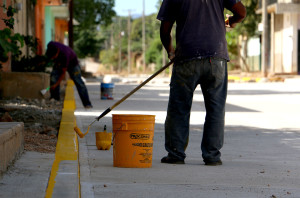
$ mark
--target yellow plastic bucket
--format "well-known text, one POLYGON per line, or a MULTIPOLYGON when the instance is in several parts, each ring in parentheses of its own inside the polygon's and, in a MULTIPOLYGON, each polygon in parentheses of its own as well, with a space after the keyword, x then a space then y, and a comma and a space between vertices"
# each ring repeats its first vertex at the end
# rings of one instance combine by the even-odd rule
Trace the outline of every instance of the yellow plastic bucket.
POLYGON ((111 146, 112 137, 112 133, 104 132, 95 132, 96 141, 96 145, 98 150, 109 150, 111 146))
POLYGON ((112 114, 113 124, 113 167, 139 168, 151 168, 152 164, 153 139, 154 135, 155 115, 146 115, 116 114, 112 114))

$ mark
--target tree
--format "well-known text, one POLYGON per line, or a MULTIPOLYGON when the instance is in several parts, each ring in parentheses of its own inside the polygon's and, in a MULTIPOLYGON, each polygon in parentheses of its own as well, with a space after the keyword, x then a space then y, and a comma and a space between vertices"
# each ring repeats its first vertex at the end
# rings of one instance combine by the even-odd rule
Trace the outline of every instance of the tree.
POLYGON ((112 21, 113 16, 115 16, 115 12, 113 9, 115 1, 113 0, 74 0, 74 17, 80 24, 74 27, 74 46, 75 52, 80 56, 78 57, 94 56, 98 54, 100 49, 99 48, 103 40, 98 37, 97 33, 97 29, 101 26, 105 26, 109 25, 112 21))
POLYGON ((146 62, 147 64, 154 63, 158 65, 161 65, 162 61, 162 50, 164 50, 162 44, 160 40, 160 23, 156 18, 157 14, 151 14, 147 19, 147 24, 146 35, 148 46, 147 44, 146 57, 146 62))
POLYGON ((245 19, 242 24, 240 24, 238 28, 235 30, 237 31, 245 36, 250 37, 255 35, 256 33, 257 35, 257 29, 258 25, 261 21, 261 15, 256 14, 255 10, 256 11, 258 7, 258 0, 244 0, 243 3, 245 5, 247 13, 247 17, 245 19))
MULTIPOLYGON (((102 45, 102 49, 100 57, 102 63, 108 66, 112 65, 117 66, 119 59, 118 53, 119 47, 119 42, 121 38, 122 64, 124 68, 127 64, 127 47, 128 43, 127 24, 128 17, 118 17, 113 19, 114 22, 109 26, 104 28, 101 28, 100 33, 105 41, 102 45), (124 34, 125 32, 124 37, 120 37, 120 34, 123 30, 124 34)), ((146 63, 149 64, 153 63, 161 66, 162 58, 162 46, 159 35, 160 23, 156 18, 157 14, 153 14, 145 17, 146 35, 146 63)), ((132 19, 131 32, 131 50, 132 54, 138 55, 142 55, 142 18, 141 17, 132 19)), ((115 66, 114 69, 118 69, 115 66)))
POLYGON ((78 36, 74 43, 74 48, 79 58, 83 58, 87 56, 95 56, 99 50, 100 47, 102 42, 103 42, 103 39, 99 38, 96 31, 91 29, 88 29, 84 30, 78 31, 78 36))
MULTIPOLYGON (((237 57, 241 57, 242 59, 244 58, 240 56, 239 51, 239 44, 238 39, 239 35, 241 35, 247 38, 249 38, 255 35, 257 35, 257 29, 258 25, 261 21, 261 16, 256 14, 255 12, 258 6, 258 0, 244 0, 243 3, 246 7, 247 15, 243 22, 237 25, 232 31, 228 32, 227 31, 226 37, 228 45, 228 48, 229 54, 232 60, 237 59, 237 57)), ((230 12, 229 11, 225 11, 225 13, 230 14, 230 12)), ((230 63, 233 68, 235 66, 231 64, 233 63, 230 63)))
POLYGON ((121 50, 122 59, 121 63, 122 65, 120 69, 121 69, 127 65, 127 60, 125 56, 127 52, 128 37, 127 32, 127 17, 123 17, 117 16, 112 19, 113 23, 108 26, 102 26, 99 31, 99 37, 105 41, 101 43, 99 56, 101 63, 103 63, 108 69, 109 67, 111 71, 114 70, 118 70, 119 66, 119 50, 121 50))
POLYGON ((112 17, 115 16, 115 12, 113 9, 115 2, 114 0, 75 0, 74 3, 74 15, 76 19, 79 23, 78 27, 83 28, 88 28, 93 27, 96 25, 109 25, 112 21, 112 17))
POLYGON ((6 62, 9 58, 9 53, 13 54, 12 55, 12 56, 21 54, 20 53, 20 47, 23 47, 24 43, 24 39, 23 36, 17 33, 15 35, 13 32, 14 24, 14 20, 13 16, 16 11, 12 6, 7 7, 7 9, 3 4, 1 7, 6 10, 6 18, 0 20, 3 20, 6 26, 7 27, 1 30, 0 31, 0 70, 2 67, 2 63, 6 62))

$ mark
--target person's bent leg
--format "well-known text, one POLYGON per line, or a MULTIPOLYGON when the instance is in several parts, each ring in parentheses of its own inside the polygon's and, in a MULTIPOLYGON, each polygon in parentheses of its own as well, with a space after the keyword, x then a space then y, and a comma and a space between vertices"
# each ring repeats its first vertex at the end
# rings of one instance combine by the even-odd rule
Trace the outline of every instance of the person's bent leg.
POLYGON ((77 65, 77 66, 68 70, 69 74, 71 78, 74 82, 81 100, 84 107, 91 107, 92 105, 90 101, 87 89, 81 77, 81 73, 79 65, 77 65))

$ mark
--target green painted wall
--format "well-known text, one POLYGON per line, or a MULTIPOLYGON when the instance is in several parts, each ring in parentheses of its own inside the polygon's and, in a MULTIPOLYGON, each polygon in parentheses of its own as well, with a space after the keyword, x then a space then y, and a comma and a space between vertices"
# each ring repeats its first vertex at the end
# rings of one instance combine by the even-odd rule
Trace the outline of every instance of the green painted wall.
POLYGON ((51 6, 46 6, 45 9, 45 40, 45 44, 44 48, 46 49, 47 45, 50 41, 54 40, 55 30, 55 20, 54 15, 51 9, 51 6))

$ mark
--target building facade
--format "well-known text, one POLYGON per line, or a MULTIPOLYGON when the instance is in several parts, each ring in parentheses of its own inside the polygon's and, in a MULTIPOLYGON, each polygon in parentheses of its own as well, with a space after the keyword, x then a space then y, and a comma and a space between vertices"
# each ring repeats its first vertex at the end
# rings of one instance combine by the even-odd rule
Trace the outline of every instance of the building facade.
POLYGON ((66 35, 68 31, 68 22, 69 18, 68 1, 66 0, 37 0, 37 4, 35 7, 36 18, 35 19, 35 25, 36 29, 35 36, 39 40, 38 53, 40 55, 44 53, 46 49, 47 43, 51 41, 57 41, 66 44, 65 39, 66 35))
MULTIPOLYGON (((267 72, 273 74, 300 74, 300 59, 299 55, 300 45, 300 0, 269 0, 269 4, 267 8, 268 13, 269 17, 269 31, 270 35, 269 40, 269 58, 269 63, 268 67, 267 72)), ((262 9, 258 9, 256 13, 260 14, 262 13, 262 9)))
MULTIPOLYGON (((25 36, 32 36, 38 39, 38 47, 37 54, 40 55, 44 54, 46 49, 47 43, 52 40, 67 44, 66 38, 67 38, 69 15, 68 0, 0 0, 0 19, 6 18, 6 9, 1 6, 7 7, 12 6, 17 11, 14 15, 14 26, 13 33, 18 33, 25 36)), ((6 63, 2 63, 2 71, 7 72, 11 71, 11 62, 10 58, 6 63)), ((21 49, 23 55, 27 55, 31 52, 29 50, 26 46, 21 49)), ((7 28, 2 20, 0 20, 0 30, 7 28)))

